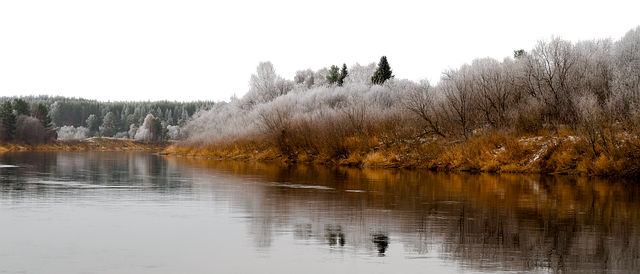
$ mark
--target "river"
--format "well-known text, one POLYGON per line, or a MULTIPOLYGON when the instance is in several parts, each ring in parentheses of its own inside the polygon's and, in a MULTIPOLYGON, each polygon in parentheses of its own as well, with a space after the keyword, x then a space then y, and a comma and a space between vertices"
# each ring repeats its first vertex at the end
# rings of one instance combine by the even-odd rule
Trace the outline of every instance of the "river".
POLYGON ((17 152, 0 154, 0 273, 418 273, 633 273, 640 269, 640 186, 632 181, 563 176, 476 174, 298 165, 169 157, 140 152, 17 152))

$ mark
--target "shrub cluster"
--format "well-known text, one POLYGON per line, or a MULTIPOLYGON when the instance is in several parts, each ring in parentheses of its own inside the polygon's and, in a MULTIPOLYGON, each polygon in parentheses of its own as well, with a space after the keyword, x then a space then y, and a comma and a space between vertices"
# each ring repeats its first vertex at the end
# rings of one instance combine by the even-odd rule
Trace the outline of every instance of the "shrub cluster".
POLYGON ((20 99, 16 99, 12 101, 4 101, 0 106, 0 141, 9 142, 17 141, 29 144, 41 144, 55 139, 55 132, 51 128, 52 126, 47 107, 42 104, 32 104, 20 99))
POLYGON ((182 129, 188 138, 168 152, 215 157, 275 159, 356 165, 391 166, 421 166, 437 169, 450 169, 498 172, 532 172, 582 173, 606 175, 624 170, 627 175, 636 173, 640 116, 640 27, 636 27, 618 41, 607 39, 573 42, 556 37, 538 42, 531 51, 519 50, 501 61, 490 58, 477 59, 456 69, 446 70, 437 84, 390 78, 374 84, 371 79, 379 67, 374 64, 367 66, 353 65, 340 85, 326 80, 333 79, 328 69, 298 71, 292 82, 278 76, 270 62, 262 62, 250 81, 250 89, 244 97, 216 105, 209 111, 200 113, 182 129))

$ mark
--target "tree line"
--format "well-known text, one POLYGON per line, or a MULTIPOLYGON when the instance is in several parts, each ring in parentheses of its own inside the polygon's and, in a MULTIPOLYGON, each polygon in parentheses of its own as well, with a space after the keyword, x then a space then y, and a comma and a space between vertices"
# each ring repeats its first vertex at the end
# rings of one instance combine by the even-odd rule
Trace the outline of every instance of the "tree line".
POLYGON ((557 37, 541 40, 530 50, 518 49, 503 59, 481 58, 457 68, 445 70, 436 85, 424 80, 416 82, 394 77, 387 59, 384 55, 378 64, 346 66, 297 71, 292 81, 279 76, 271 62, 261 62, 251 77, 248 92, 241 98, 233 98, 230 103, 221 104, 191 120, 185 127, 188 138, 183 144, 219 148, 227 147, 231 144, 245 144, 249 147, 268 145, 277 148, 278 152, 291 158, 308 157, 346 158, 356 154, 365 155, 381 147, 399 147, 409 144, 425 143, 432 138, 440 138, 453 142, 464 141, 488 132, 503 132, 519 136, 553 134, 565 130, 573 132, 576 137, 589 146, 589 152, 594 158, 605 154, 614 157, 628 157, 633 141, 640 136, 640 27, 636 27, 619 39, 598 39, 573 42, 557 37))
POLYGON ((56 134, 52 127, 52 122, 47 107, 41 103, 34 104, 30 104, 26 101, 21 99, 6 100, 0 106, 0 116, 1 120, 0 127, 0 139, 4 141, 20 141, 28 143, 43 143, 55 139, 56 134))
POLYGON ((122 101, 112 102, 102 102, 79 98, 70 98, 58 96, 15 96, 13 97, 0 97, 2 108, 0 114, 0 132, 3 140, 16 142, 39 143, 50 141, 57 138, 64 139, 81 139, 95 136, 125 138, 154 141, 177 139, 181 137, 180 128, 184 126, 189 118, 198 112, 210 109, 215 103, 210 101, 182 102, 163 101, 131 102, 122 101))

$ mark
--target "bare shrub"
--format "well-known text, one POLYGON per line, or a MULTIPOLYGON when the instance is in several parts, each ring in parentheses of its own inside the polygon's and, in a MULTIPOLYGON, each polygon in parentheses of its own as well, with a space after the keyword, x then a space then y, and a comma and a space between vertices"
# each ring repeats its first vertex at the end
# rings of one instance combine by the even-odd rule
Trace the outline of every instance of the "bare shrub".
POLYGON ((539 132, 543 129, 544 120, 543 115, 543 110, 544 106, 539 100, 533 97, 529 96, 523 100, 513 109, 509 113, 509 119, 516 130, 522 133, 527 134, 535 134, 539 132))
POLYGON ((422 80, 419 84, 409 87, 405 93, 402 102, 403 107, 407 109, 415 115, 421 120, 422 130, 420 137, 434 134, 442 137, 446 137, 445 120, 439 104, 441 101, 438 97, 434 89, 427 80, 422 80))
POLYGON ((37 144, 44 143, 45 139, 45 131, 44 127, 40 121, 36 118, 30 116, 22 115, 18 115, 16 123, 15 140, 24 142, 28 144, 37 144))

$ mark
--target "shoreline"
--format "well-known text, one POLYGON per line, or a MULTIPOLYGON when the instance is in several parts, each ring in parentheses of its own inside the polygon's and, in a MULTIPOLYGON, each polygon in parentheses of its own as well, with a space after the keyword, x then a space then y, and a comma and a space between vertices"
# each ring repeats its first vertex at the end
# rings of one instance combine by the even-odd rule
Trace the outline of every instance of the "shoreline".
POLYGON ((634 144, 629 148, 621 147, 617 151, 593 153, 586 141, 571 134, 564 134, 529 136, 520 136, 495 133, 490 135, 475 136, 467 140, 454 141, 436 138, 416 143, 405 142, 383 145, 367 149, 355 149, 340 155, 329 155, 321 153, 298 152, 294 154, 285 154, 271 143, 241 142, 219 145, 190 144, 186 141, 176 142, 150 142, 113 138, 91 138, 79 140, 58 140, 52 143, 34 145, 7 143, 0 144, 0 153, 12 151, 149 151, 169 156, 222 160, 297 163, 314 165, 412 169, 480 173, 554 174, 611 177, 640 177, 640 152, 634 144))
POLYGON ((97 137, 78 140, 57 140, 51 143, 38 144, 34 145, 10 143, 0 143, 0 152, 21 151, 152 151, 161 152, 172 144, 169 142, 148 142, 126 139, 98 137, 97 137))
POLYGON ((618 147, 599 148, 594 152, 592 145, 572 132, 561 132, 556 134, 549 134, 526 136, 497 133, 475 136, 465 140, 451 140, 436 138, 421 142, 398 142, 365 149, 354 149, 340 155, 329 155, 321 153, 310 153, 305 151, 286 154, 279 150, 277 145, 271 143, 241 142, 214 145, 190 144, 185 141, 173 143, 160 153, 164 155, 224 160, 259 161, 361 167, 413 169, 424 169, 428 170, 479 173, 550 174, 621 178, 631 178, 640 176, 640 150, 634 140, 627 140, 618 147))

